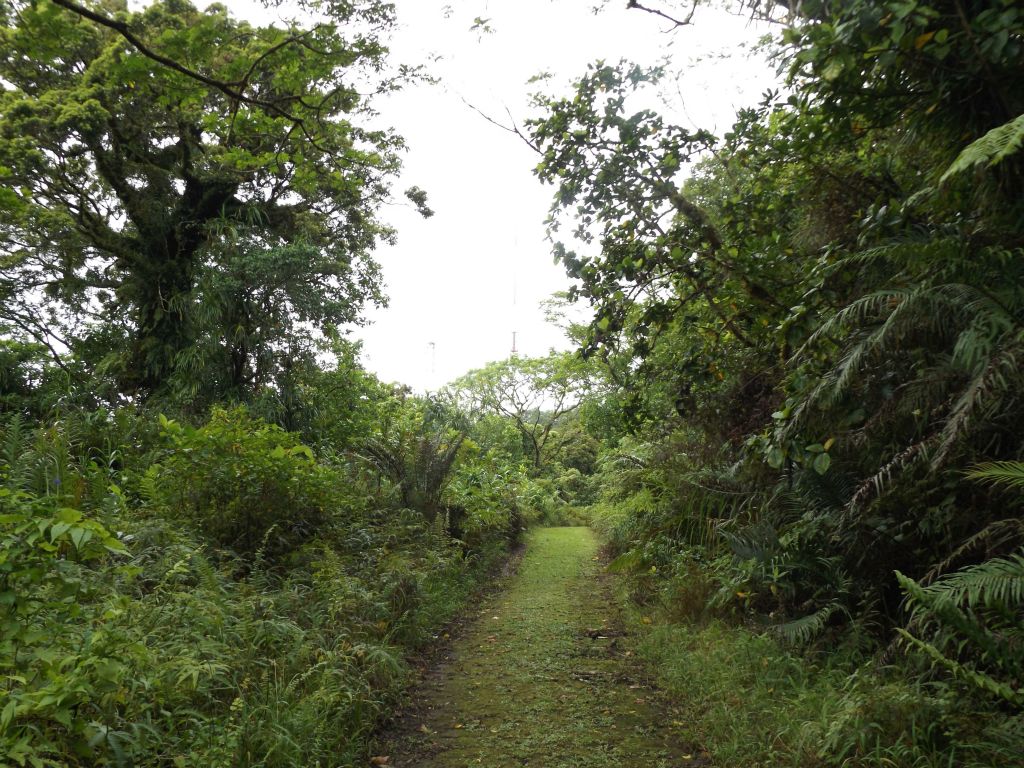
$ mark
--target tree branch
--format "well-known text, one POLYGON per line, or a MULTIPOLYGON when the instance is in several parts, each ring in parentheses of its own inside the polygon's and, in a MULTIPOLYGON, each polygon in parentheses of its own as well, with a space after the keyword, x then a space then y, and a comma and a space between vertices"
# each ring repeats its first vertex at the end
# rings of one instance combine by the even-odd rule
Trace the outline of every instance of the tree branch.
MULTIPOLYGON (((70 0, 51 0, 54 4, 92 22, 117 32, 142 55, 172 70, 221 92, 235 101, 259 107, 286 119, 305 129, 303 120, 292 114, 275 103, 248 96, 243 91, 245 82, 238 83, 219 80, 192 69, 171 58, 154 51, 132 32, 126 23, 100 14, 70 0)), ((282 43, 274 48, 284 47, 282 43)), ((264 54, 272 53, 274 49, 264 54)))
POLYGON ((521 130, 515 122, 510 111, 506 107, 506 111, 511 122, 511 126, 504 125, 487 114, 464 98, 460 97, 464 104, 476 112, 487 121, 493 125, 520 138, 525 143, 535 152, 542 154, 538 146, 527 137, 521 130))
POLYGON ((42 345, 47 349, 55 364, 64 371, 69 374, 71 373, 70 369, 64 362, 61 355, 52 344, 44 333, 32 327, 14 314, 4 313, 3 317, 7 320, 15 325, 42 345))
POLYGON ((678 19, 658 9, 647 7, 634 0, 628 0, 627 9, 634 9, 643 11, 660 17, 672 23, 673 27, 669 31, 676 29, 682 26, 686 26, 691 24, 697 7, 697 2, 694 3, 685 19, 678 19))

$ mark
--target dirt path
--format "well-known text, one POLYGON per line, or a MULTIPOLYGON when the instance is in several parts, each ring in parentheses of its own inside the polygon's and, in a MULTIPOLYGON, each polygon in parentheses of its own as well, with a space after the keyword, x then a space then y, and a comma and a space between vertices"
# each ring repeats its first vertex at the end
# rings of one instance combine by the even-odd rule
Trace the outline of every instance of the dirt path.
POLYGON ((426 679, 414 695, 413 709, 404 715, 386 751, 391 766, 426 768, 498 768, 526 766, 549 768, 648 768, 704 765, 704 758, 672 740, 673 721, 641 680, 616 623, 617 611, 599 574, 596 539, 588 528, 549 528, 532 531, 522 565, 505 590, 485 601, 474 625, 454 644, 449 662, 426 679))

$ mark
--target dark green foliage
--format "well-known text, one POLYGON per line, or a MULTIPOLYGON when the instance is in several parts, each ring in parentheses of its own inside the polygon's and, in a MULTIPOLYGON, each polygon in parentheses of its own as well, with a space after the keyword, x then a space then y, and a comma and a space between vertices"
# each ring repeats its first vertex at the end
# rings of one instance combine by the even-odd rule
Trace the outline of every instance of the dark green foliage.
POLYGON ((899 573, 898 578, 909 598, 910 616, 910 631, 905 630, 900 633, 912 646, 972 685, 1018 707, 1024 704, 1024 694, 1019 689, 1019 681, 1024 673, 1024 659, 1020 652, 1024 619, 1020 606, 1024 601, 1024 556, 1015 554, 1005 558, 994 558, 944 577, 925 588, 899 573), (928 635, 928 639, 921 639, 920 634, 928 635))
MULTIPOLYGON (((366 101, 351 81, 380 71, 385 51, 379 36, 390 23, 390 7, 376 2, 325 6, 330 18, 309 28, 258 27, 233 19, 222 5, 201 11, 184 1, 157 2, 115 21, 164 56, 181 57, 186 67, 233 86, 219 89, 151 58, 115 30, 50 3, 5 2, 0 31, 0 179, 8 193, 0 199, 5 214, 0 239, 9 255, 3 272, 4 319, 47 342, 105 339, 99 358, 84 361, 116 374, 123 389, 146 396, 165 388, 180 369, 200 379, 199 362, 215 369, 209 386, 223 396, 253 389, 275 373, 267 358, 277 337, 302 320, 318 325, 356 320, 363 301, 382 301, 376 267, 368 252, 389 231, 374 219, 397 163, 398 137, 360 124, 366 101)), ((85 13, 107 14, 106 4, 90 4, 85 13)), ((377 78, 368 90, 393 88, 377 78)), ((178 376, 178 388, 192 384, 178 376)))
POLYGON ((82 414, 36 429, 16 415, 3 425, 0 508, 0 665, 5 672, 0 720, 0 752, 8 762, 44 765, 166 765, 169 754, 188 764, 287 766, 309 764, 356 765, 365 759, 365 740, 407 679, 404 654, 426 640, 463 602, 479 573, 501 553, 504 537, 480 531, 471 557, 438 526, 429 526, 418 512, 391 507, 360 474, 319 459, 293 435, 238 411, 218 410, 203 426, 193 427, 127 412, 82 414))
MULTIPOLYGON (((1024 109, 1022 22, 1018 3, 863 1, 844 3, 744 3, 783 25, 774 51, 789 70, 788 94, 768 93, 721 138, 679 128, 648 109, 633 109, 634 93, 656 85, 662 72, 600 62, 588 69, 567 98, 537 100, 543 112, 529 126, 543 157, 536 174, 555 186, 551 232, 573 221, 587 253, 555 249, 594 314, 581 346, 603 357, 619 391, 582 408, 583 423, 604 441, 591 516, 606 532, 637 601, 672 618, 705 622, 717 617, 754 626, 813 659, 828 653, 856 671, 846 691, 822 690, 823 701, 844 703, 819 738, 825 761, 855 765, 1008 765, 1019 746, 1021 596, 1019 588, 1021 425, 1024 421, 1024 242, 1019 115, 1024 109), (956 711, 958 696, 980 721, 976 728, 956 711), (616 403, 627 417, 617 425, 602 411, 616 403), (891 692, 892 702, 869 694, 872 684, 891 692)), ((800 748, 787 752, 796 765, 810 758, 800 748)), ((738 753, 737 765, 766 759, 738 753)), ((804 717, 798 686, 791 706, 804 717)))
POLYGON ((148 502, 162 518, 184 520, 217 545, 248 559, 260 555, 275 561, 321 533, 331 514, 345 516, 345 507, 354 500, 344 498, 344 476, 316 462, 312 449, 298 442, 294 434, 253 420, 241 408, 233 411, 214 410, 208 423, 197 430, 163 418, 162 424, 168 445, 167 456, 149 467, 144 481, 148 502))

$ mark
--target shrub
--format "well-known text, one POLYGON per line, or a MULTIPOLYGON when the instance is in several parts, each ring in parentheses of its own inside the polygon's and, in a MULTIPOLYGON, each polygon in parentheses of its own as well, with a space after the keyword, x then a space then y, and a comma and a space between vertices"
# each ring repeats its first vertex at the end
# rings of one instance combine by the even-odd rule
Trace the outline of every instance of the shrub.
POLYGON ((77 714, 92 701, 110 696, 120 688, 127 669, 116 640, 101 632, 82 634, 77 627, 88 627, 99 619, 101 612, 94 603, 100 580, 95 568, 102 568, 111 553, 124 551, 122 543, 103 526, 80 511, 63 505, 57 497, 41 497, 0 487, 0 667, 5 673, 0 689, 5 703, 0 709, 0 753, 21 764, 30 758, 33 765, 57 765, 39 757, 52 750, 52 742, 60 738, 79 750, 98 734, 93 723, 77 714))
POLYGON ((279 559, 313 537, 328 519, 330 507, 346 500, 338 492, 344 488, 343 478, 331 468, 316 463, 311 449, 299 443, 296 435, 251 418, 243 408, 231 410, 216 409, 206 425, 197 429, 160 417, 170 447, 160 463, 150 468, 147 479, 149 492, 161 512, 171 519, 184 519, 217 544, 249 559, 258 553, 270 560, 279 559))

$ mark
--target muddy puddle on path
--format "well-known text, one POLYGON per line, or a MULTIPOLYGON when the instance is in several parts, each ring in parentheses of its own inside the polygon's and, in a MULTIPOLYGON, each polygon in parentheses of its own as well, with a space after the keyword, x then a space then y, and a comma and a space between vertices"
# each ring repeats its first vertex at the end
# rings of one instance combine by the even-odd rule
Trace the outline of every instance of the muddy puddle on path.
POLYGON ((690 768, 709 764, 705 756, 689 745, 674 741, 672 715, 645 684, 618 626, 618 611, 600 574, 595 536, 588 528, 548 528, 531 531, 522 565, 503 592, 488 597, 479 607, 479 616, 454 645, 447 661, 426 677, 385 742, 379 763, 404 768, 509 768, 527 766, 542 768, 690 768))

